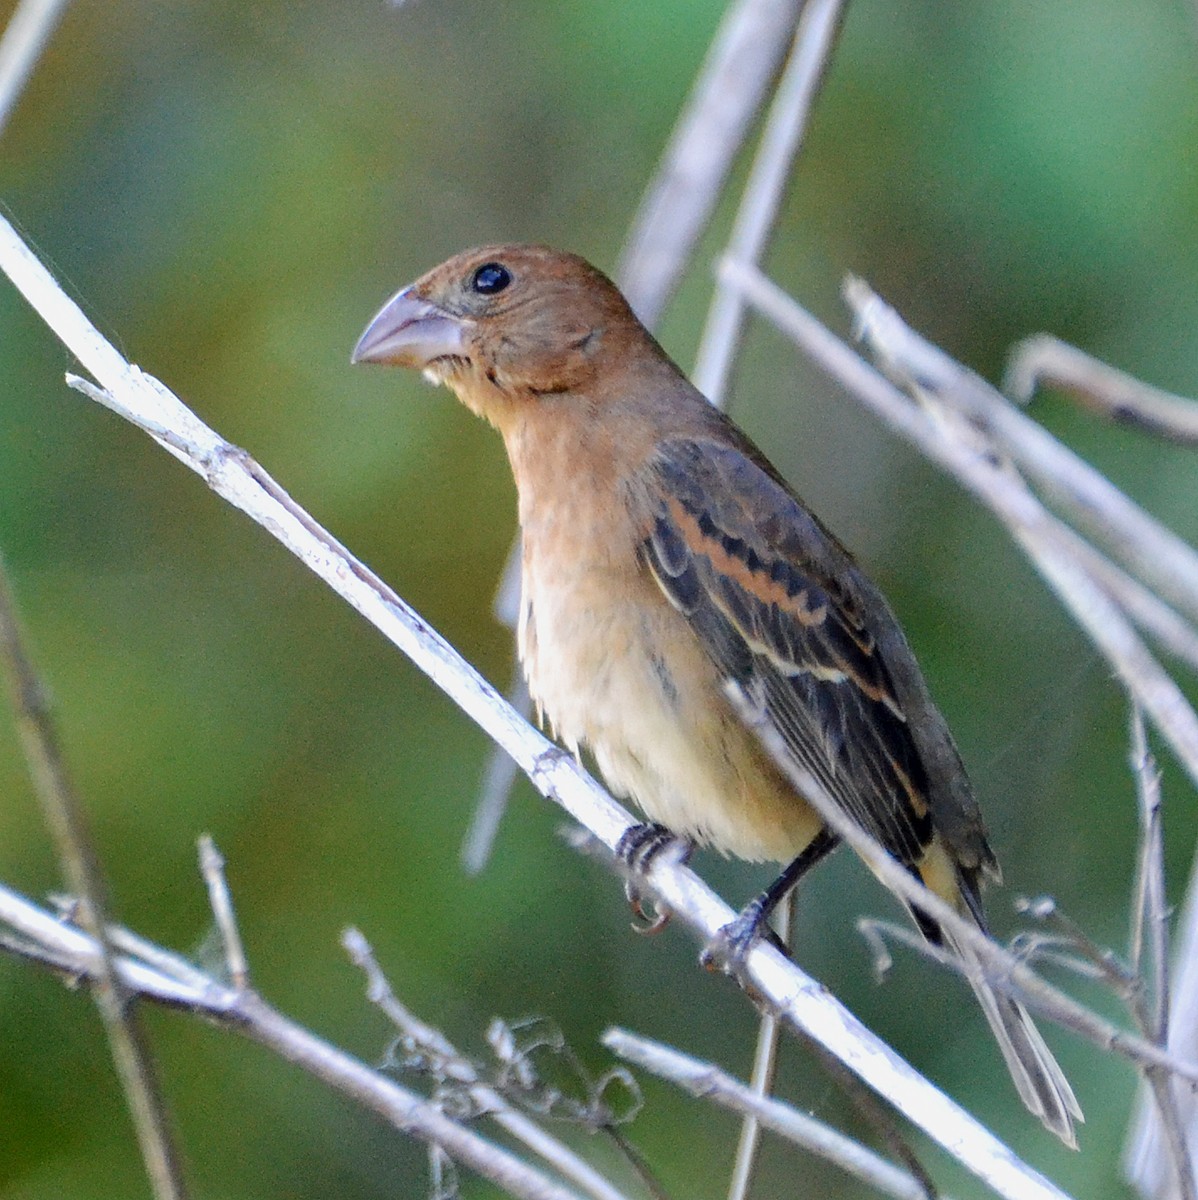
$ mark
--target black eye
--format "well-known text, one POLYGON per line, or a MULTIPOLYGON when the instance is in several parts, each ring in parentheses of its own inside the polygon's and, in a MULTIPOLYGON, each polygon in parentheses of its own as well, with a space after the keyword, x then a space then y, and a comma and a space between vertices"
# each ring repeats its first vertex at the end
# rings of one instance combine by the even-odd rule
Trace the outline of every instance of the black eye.
POLYGON ((495 262, 489 262, 479 267, 473 275, 471 285, 474 291, 480 294, 489 295, 497 294, 507 288, 512 280, 510 272, 502 264, 495 262))

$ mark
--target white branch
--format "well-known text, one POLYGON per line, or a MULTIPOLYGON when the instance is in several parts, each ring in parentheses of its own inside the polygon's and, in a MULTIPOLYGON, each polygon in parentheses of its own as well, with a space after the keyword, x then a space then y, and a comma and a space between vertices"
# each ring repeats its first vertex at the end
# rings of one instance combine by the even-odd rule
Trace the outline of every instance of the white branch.
POLYGON ((802 5, 801 0, 737 0, 727 9, 656 173, 643 198, 614 275, 639 318, 650 328, 656 325, 720 196, 722 185, 781 60, 802 5))
MULTIPOLYGON (((158 966, 123 955, 114 964, 126 988, 146 998, 207 1016, 223 1027, 244 1034, 370 1109, 400 1131, 443 1148, 452 1157, 522 1200, 582 1200, 578 1194, 551 1180, 510 1153, 449 1119, 429 1101, 398 1085, 271 1008, 257 994, 224 985, 190 967, 178 974, 164 970, 165 952, 157 952, 158 966)), ((19 933, 33 949, 44 951, 44 961, 76 977, 97 980, 101 969, 101 951, 94 938, 41 909, 0 884, 0 921, 19 933)))
POLYGON ((1077 536, 1050 514, 1015 473, 1001 469, 980 447, 953 436, 877 370, 753 266, 726 261, 721 273, 743 291, 749 301, 801 347, 811 360, 839 381, 885 422, 953 476, 999 517, 1089 638, 1115 667, 1122 681, 1169 744, 1191 779, 1198 785, 1198 719, 1181 689, 1155 659, 1120 608, 1071 551, 1077 536))
POLYGON ((21 0, 11 15, 0 42, 0 132, 4 129, 31 73, 46 44, 65 11, 69 0, 21 0))
POLYGON ((1017 400, 1028 403, 1038 387, 1047 386, 1067 393, 1087 407, 1118 423, 1126 424, 1178 444, 1193 447, 1198 446, 1198 403, 1147 384, 1048 334, 1038 334, 1023 340, 1012 350, 1004 380, 1005 390, 1017 400))
POLYGON ((1191 618, 1198 618, 1198 551, 1153 518, 1088 463, 1007 401, 997 390, 915 332, 862 281, 849 280, 844 293, 855 313, 861 335, 870 345, 883 367, 946 395, 985 425, 1001 446, 1077 523, 1105 542, 1142 579, 1191 618))
MULTIPOLYGON (((838 33, 844 10, 844 0, 811 0, 805 4, 788 61, 773 101, 727 247, 729 255, 739 261, 757 263, 763 253, 778 212, 794 160, 802 144, 811 111, 838 33)), ((693 375, 694 384, 713 403, 721 408, 744 322, 744 301, 738 290, 717 279, 716 293, 709 311, 693 375)))
POLYGON ((761 1125, 828 1161, 871 1186, 901 1200, 927 1200, 927 1190, 913 1176, 837 1130, 732 1078, 709 1062, 698 1060, 663 1044, 620 1029, 610 1029, 602 1036, 604 1045, 626 1060, 674 1083, 698 1097, 708 1099, 734 1111, 752 1116, 761 1125))

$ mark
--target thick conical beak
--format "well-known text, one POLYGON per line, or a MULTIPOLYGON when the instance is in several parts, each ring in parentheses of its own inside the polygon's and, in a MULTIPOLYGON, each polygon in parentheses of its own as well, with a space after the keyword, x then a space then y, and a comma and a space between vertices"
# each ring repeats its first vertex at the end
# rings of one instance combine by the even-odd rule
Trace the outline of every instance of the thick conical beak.
POLYGON ((394 295, 371 321, 352 352, 351 363, 367 362, 402 366, 421 369, 437 358, 464 355, 462 322, 433 305, 411 294, 411 289, 407 288, 394 295))

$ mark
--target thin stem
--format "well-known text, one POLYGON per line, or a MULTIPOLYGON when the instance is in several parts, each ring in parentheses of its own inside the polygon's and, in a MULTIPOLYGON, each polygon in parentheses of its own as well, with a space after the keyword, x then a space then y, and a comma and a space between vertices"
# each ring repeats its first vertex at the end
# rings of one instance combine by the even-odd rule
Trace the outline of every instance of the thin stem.
MULTIPOLYGON (((765 1097, 772 1091, 776 1072, 780 1030, 778 1020, 772 1012, 766 1011, 761 1017, 749 1085, 756 1096, 765 1097)), ((745 1114, 741 1128, 727 1200, 744 1200, 748 1195, 756 1165, 761 1128, 758 1116, 750 1111, 745 1114)), ((795 921, 797 901, 797 889, 792 889, 784 903, 778 906, 773 917, 773 926, 782 944, 789 945, 795 921)))
POLYGON ((643 196, 614 275, 634 310, 645 325, 653 329, 669 301, 712 214, 728 174, 785 51, 802 5, 801 0, 736 0, 726 11, 655 175, 643 196))
POLYGON ((37 61, 65 12, 69 0, 21 0, 13 11, 0 42, 0 133, 1 135, 37 61))
MULTIPOLYGON (((471 821, 461 845, 460 857, 464 870, 471 875, 479 874, 489 860, 519 769, 513 759, 498 745, 492 747, 487 759, 483 782, 471 821)), ((531 714, 532 702, 521 666, 516 665, 506 695, 510 704, 527 719, 531 714)), ((519 603, 519 584, 517 578, 515 603, 519 603)))
POLYGON ((1097 359, 1051 335, 1039 334, 1017 343, 1011 354, 1003 387, 1014 399, 1028 402, 1038 388, 1047 386, 1063 392, 1090 409, 1117 423, 1128 425, 1182 446, 1198 447, 1198 403, 1151 386, 1097 359))
POLYGON ((838 1167, 886 1195, 907 1200, 926 1200, 927 1193, 920 1182, 867 1148, 817 1120, 760 1093, 755 1087, 740 1083, 710 1063, 685 1055, 673 1048, 621 1029, 610 1029, 603 1035, 603 1043, 617 1055, 678 1085, 694 1095, 740 1113, 838 1167))
MULTIPOLYGON (((1160 776, 1148 745, 1141 712, 1133 704, 1130 717, 1130 765, 1135 778, 1140 820, 1140 842, 1133 902, 1133 925, 1129 958, 1140 984, 1132 1000, 1133 1013, 1144 1034, 1163 1047, 1169 1043, 1168 913, 1164 884, 1160 776)), ((1179 1196, 1184 1200, 1196 1200, 1196 1188, 1179 1093, 1168 1073, 1161 1068, 1147 1071, 1147 1081, 1156 1109, 1157 1129, 1167 1148, 1179 1196)))
POLYGON ((225 862, 210 835, 205 834, 200 837, 198 844, 200 869, 208 891, 210 905, 224 951, 226 968, 234 988, 241 990, 249 985, 249 969, 230 893, 224 873, 225 862))
MULTIPOLYGON (((756 264, 763 254, 799 149, 840 29, 845 0, 808 0, 804 7, 788 62, 776 92, 727 247, 727 253, 739 261, 756 264)), ((743 327, 744 301, 739 291, 719 282, 706 324, 693 376, 695 384, 716 406, 722 406, 743 327)))
POLYGON ((134 1127, 149 1180, 157 1200, 180 1200, 187 1195, 180 1156, 171 1131, 164 1098, 153 1066, 152 1053, 124 985, 113 966, 113 949, 106 935, 106 887, 79 799, 71 784, 45 690, 26 647, 4 565, 0 559, 0 658, 10 686, 11 699, 29 769, 68 886, 73 892, 83 927, 92 934, 98 947, 93 992, 134 1127))
POLYGON ((1141 710, 1133 703, 1130 716, 1130 764, 1136 784, 1140 829, 1136 884, 1132 903, 1133 925, 1129 951, 1129 961, 1134 975, 1143 977, 1147 971, 1148 992, 1152 999, 1152 1015, 1145 1032, 1164 1044, 1167 1038, 1168 986, 1167 955, 1168 913, 1164 890, 1163 847, 1160 776, 1148 746, 1141 710), (1146 942, 1148 954, 1142 953, 1146 942))
MULTIPOLYGON (((1178 931, 1173 955, 1168 1028, 1168 1046, 1171 1056, 1185 1058, 1198 1057, 1198 860, 1194 861, 1186 892, 1186 900, 1177 923, 1178 931)), ((1124 1170, 1142 1196, 1170 1200, 1176 1195, 1175 1154, 1169 1146, 1174 1135, 1162 1123, 1161 1091, 1158 1085, 1143 1088, 1124 1159, 1124 1170)), ((1187 1139, 1192 1164, 1198 1108, 1194 1089, 1174 1086, 1169 1089, 1169 1098, 1178 1111, 1178 1122, 1187 1139)), ((1145 931, 1145 942, 1151 941, 1151 932, 1145 931)))
POLYGON ((593 1200, 627 1200, 626 1196, 613 1186, 598 1172, 562 1143, 548 1134, 525 1114, 512 1107, 500 1092, 483 1080, 474 1066, 440 1031, 420 1020, 399 1001, 377 961, 367 940, 357 929, 349 928, 343 934, 342 943, 353 962, 366 976, 368 997, 406 1038, 437 1062, 438 1072, 467 1091, 477 1110, 492 1119, 593 1200))

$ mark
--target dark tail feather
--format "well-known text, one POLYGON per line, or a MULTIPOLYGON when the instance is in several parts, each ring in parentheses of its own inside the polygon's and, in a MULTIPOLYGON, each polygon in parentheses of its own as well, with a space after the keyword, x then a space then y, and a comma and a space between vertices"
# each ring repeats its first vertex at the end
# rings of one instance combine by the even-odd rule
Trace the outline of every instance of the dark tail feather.
POLYGON ((1001 1051, 1015 1085, 1026 1107, 1070 1148, 1078 1149, 1073 1125, 1085 1119, 1068 1081, 1023 1005, 1011 997, 992 988, 986 980, 982 966, 975 955, 943 932, 948 942, 965 963, 965 976, 974 992, 1001 1051))

